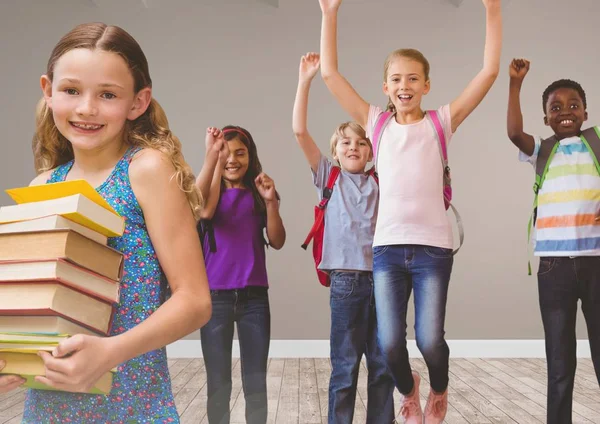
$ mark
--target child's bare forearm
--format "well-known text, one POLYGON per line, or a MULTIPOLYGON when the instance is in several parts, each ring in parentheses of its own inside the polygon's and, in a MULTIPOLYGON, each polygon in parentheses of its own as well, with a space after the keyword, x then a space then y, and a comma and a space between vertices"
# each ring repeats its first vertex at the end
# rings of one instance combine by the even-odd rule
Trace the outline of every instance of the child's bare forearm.
POLYGON ((208 198, 214 171, 218 161, 218 152, 208 151, 205 157, 205 161, 199 174, 196 180, 196 185, 200 191, 205 202, 208 198))
POLYGON ((293 115, 293 129, 295 137, 305 156, 310 167, 316 172, 320 158, 321 153, 318 147, 314 141, 307 128, 307 119, 308 99, 311 81, 300 79, 298 85, 297 93, 294 106, 293 115))
POLYGON ((369 105, 355 90, 352 86, 338 70, 337 31, 337 10, 329 10, 323 13, 322 19, 321 40, 320 44, 321 48, 321 73, 323 80, 330 91, 345 111, 357 122, 364 128, 368 121, 369 105))
POLYGON ((209 193, 205 200, 204 206, 201 212, 201 219, 211 219, 213 216, 217 206, 220 196, 221 182, 222 170, 222 166, 218 158, 216 165, 213 169, 212 179, 211 180, 209 193))
POLYGON ((523 119, 520 102, 520 95, 522 83, 523 81, 511 77, 509 87, 509 95, 507 121, 507 130, 508 136, 515 146, 524 153, 530 156, 534 153, 535 143, 532 136, 524 132, 523 125, 523 119))
POLYGON ((308 100, 311 83, 311 81, 299 79, 293 112, 293 130, 296 137, 303 135, 308 133, 307 124, 307 118, 308 100))
POLYGON ((484 51, 484 61, 483 70, 487 73, 495 80, 500 71, 500 61, 502 45, 502 17, 500 4, 497 5, 486 10, 486 41, 484 51))
POLYGON ((282 248, 285 243, 286 237, 286 232, 279 210, 279 200, 274 200, 274 201, 266 203, 267 223, 266 230, 269 243, 273 248, 278 250, 282 248))

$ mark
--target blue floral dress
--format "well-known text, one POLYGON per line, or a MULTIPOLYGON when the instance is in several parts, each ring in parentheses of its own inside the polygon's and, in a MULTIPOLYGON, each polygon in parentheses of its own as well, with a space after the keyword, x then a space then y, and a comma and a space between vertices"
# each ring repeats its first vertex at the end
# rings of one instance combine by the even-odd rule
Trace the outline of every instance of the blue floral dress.
MULTIPOLYGON (((22 422, 32 424, 53 423, 180 423, 173 398, 165 348, 140 356, 120 365, 115 373, 111 392, 108 396, 37 390, 28 390, 22 422)), ((125 218, 125 230, 122 237, 109 238, 109 246, 124 254, 124 268, 121 286, 120 302, 115 311, 111 335, 123 333, 148 318, 161 304, 164 295, 165 279, 147 230, 142 211, 132 190, 128 172, 131 159, 140 148, 130 148, 117 164, 109 177, 97 190, 118 213, 125 218)), ((64 181, 73 164, 72 161, 55 168, 47 183, 64 181)))

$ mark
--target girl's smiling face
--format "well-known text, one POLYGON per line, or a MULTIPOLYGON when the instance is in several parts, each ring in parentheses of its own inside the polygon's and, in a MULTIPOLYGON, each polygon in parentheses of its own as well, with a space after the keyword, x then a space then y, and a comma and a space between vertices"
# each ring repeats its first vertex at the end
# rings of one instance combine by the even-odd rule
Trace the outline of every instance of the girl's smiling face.
POLYGON ((52 82, 47 75, 42 77, 41 83, 47 105, 51 108, 55 124, 58 130, 72 145, 75 150, 100 150, 113 143, 122 142, 126 121, 136 119, 145 111, 138 108, 140 94, 150 95, 150 88, 146 88, 136 94, 134 90, 134 79, 124 59, 117 54, 97 49, 77 48, 64 53, 58 60, 54 68, 52 82))
POLYGON ((250 159, 248 149, 244 143, 237 137, 227 141, 230 153, 224 166, 223 177, 228 187, 241 187, 243 184, 243 179, 248 170, 250 159))

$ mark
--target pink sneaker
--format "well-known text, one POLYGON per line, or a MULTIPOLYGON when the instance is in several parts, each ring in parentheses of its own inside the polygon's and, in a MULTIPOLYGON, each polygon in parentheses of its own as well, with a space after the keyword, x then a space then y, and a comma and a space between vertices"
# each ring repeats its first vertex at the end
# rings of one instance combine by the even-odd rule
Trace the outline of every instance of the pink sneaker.
POLYGON ((430 389, 430 393, 425 407, 425 417, 424 424, 439 424, 443 423, 445 417, 447 412, 448 402, 448 389, 446 389, 443 394, 439 394, 430 389))
MULTIPOLYGON (((420 377, 417 372, 413 371, 412 373, 414 381, 414 387, 412 395, 408 396, 403 396, 401 400, 401 405, 399 415, 404 418, 404 424, 422 424, 423 415, 420 402, 419 391, 420 377)), ((397 418, 395 422, 400 423, 397 418)))

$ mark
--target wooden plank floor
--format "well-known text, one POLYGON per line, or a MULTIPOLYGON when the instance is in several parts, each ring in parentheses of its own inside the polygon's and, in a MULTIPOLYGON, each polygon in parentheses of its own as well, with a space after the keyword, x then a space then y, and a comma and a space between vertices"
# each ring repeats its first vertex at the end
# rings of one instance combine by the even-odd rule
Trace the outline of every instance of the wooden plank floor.
MULTIPOLYGON (((546 372, 544 359, 452 359, 450 369, 450 404, 445 423, 451 424, 545 423, 546 385, 546 372)), ((269 363, 268 380, 269 424, 327 424, 327 401, 330 364, 328 359, 271 359, 269 363)), ((169 365, 175 399, 182 423, 207 424, 206 413, 206 377, 203 361, 199 359, 170 359, 169 365)), ((600 423, 600 392, 591 361, 582 358, 578 363, 574 394, 574 423, 600 423)), ((24 390, 20 390, 0 396, 0 423, 13 424, 20 423, 23 410, 24 390)), ((231 424, 244 424, 244 398, 241 388, 240 363, 236 358, 233 364, 234 371, 231 424)), ((363 363, 359 379, 354 423, 364 423, 366 414, 366 371, 363 363)), ((416 359, 410 363, 422 374, 421 393, 423 406, 428 392, 427 372, 423 361, 416 359)))

